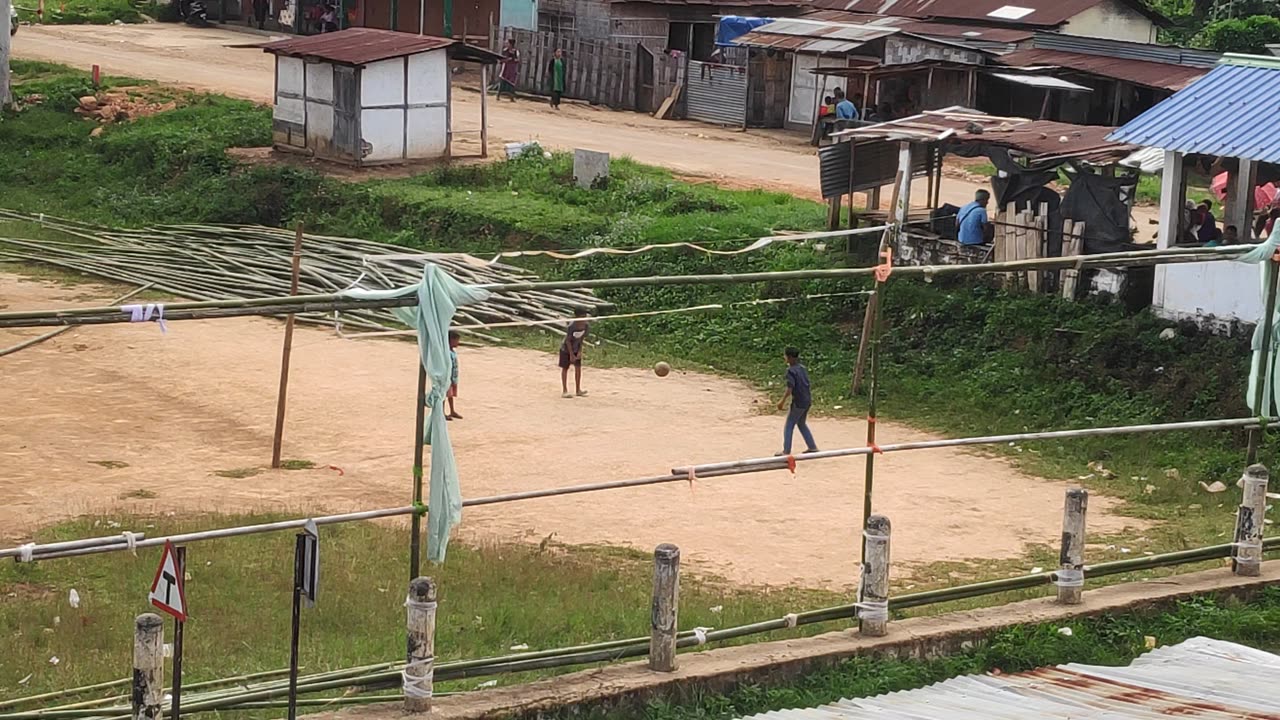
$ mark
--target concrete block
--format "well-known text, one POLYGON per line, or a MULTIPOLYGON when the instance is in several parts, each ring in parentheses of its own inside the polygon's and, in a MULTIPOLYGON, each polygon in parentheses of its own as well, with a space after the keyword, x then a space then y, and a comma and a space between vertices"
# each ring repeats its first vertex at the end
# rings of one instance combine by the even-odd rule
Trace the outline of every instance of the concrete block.
POLYGON ((596 187, 598 183, 609 177, 609 169, 610 157, 608 153, 594 151, 582 149, 574 149, 574 174, 575 180, 579 187, 589 189, 596 187))

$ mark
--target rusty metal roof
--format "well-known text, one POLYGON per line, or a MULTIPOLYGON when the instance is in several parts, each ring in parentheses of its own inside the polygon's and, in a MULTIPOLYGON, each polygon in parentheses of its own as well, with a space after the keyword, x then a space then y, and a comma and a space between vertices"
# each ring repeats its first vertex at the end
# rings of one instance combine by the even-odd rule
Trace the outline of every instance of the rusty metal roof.
POLYGON ((900 29, 886 25, 870 25, 836 22, 804 18, 792 18, 773 21, 735 39, 735 44, 761 48, 769 48, 819 53, 836 53, 847 52, 858 48, 870 41, 898 33, 900 29))
POLYGON ((1143 720, 1174 717, 1193 717, 1199 720, 1280 720, 1280 697, 1274 693, 1275 679, 1280 676, 1280 657, 1236 644, 1204 638, 1193 639, 1147 653, 1123 668, 1072 664, 1011 675, 988 675, 959 677, 916 690, 891 693, 871 698, 842 700, 823 707, 777 711, 754 716, 748 720, 884 720, 895 717, 916 720, 1076 720, 1099 718, 1110 720, 1143 720))
POLYGON ((997 62, 1012 67, 1050 67, 1129 82, 1148 87, 1177 91, 1209 72, 1208 68, 1120 58, 1055 50, 1037 49, 1027 49, 1013 52, 999 57, 997 62))
POLYGON ((1094 164, 1107 164, 1117 162, 1136 150, 1134 145, 1106 140, 1106 136, 1115 129, 1110 127, 1077 125, 1052 121, 986 115, 973 110, 956 107, 922 113, 906 118, 835 132, 832 137, 841 140, 903 140, 925 143, 943 143, 948 145, 981 144, 1004 147, 1025 158, 1033 165, 1071 158, 1094 164))
MULTIPOLYGON (((1108 0, 1059 0, 1052 2, 1039 0, 813 0, 814 8, 887 16, 896 16, 925 19, 972 20, 1037 27, 1054 27, 1108 0)), ((1168 25, 1168 19, 1148 8, 1142 0, 1119 0, 1119 3, 1145 16, 1160 25, 1168 25)))
POLYGON ((453 39, 368 28, 352 28, 341 31, 264 43, 260 45, 267 53, 321 60, 348 65, 364 65, 383 60, 411 55, 427 51, 445 48, 457 59, 476 62, 498 62, 499 55, 483 48, 475 47, 453 39))

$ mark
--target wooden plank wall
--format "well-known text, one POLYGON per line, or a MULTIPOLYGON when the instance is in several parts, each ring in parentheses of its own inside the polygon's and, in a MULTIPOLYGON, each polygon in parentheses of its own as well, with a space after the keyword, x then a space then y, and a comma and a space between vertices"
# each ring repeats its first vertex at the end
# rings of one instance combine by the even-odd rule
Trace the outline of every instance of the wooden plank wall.
POLYGON ((636 66, 639 54, 636 45, 613 42, 582 40, 573 36, 560 36, 554 33, 511 28, 503 28, 503 45, 507 38, 514 38, 521 57, 517 86, 520 91, 549 96, 551 80, 547 69, 556 48, 562 49, 567 65, 565 97, 582 100, 618 109, 636 110, 636 66))

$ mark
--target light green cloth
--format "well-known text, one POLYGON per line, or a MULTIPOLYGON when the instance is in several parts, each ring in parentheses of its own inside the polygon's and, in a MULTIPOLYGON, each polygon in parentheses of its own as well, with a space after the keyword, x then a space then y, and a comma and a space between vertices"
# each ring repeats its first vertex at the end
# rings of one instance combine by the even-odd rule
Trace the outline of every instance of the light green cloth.
POLYGON ((452 365, 448 343, 448 331, 455 311, 460 306, 482 301, 489 297, 489 292, 461 284, 435 265, 427 263, 424 268, 423 279, 416 285, 390 290, 351 289, 340 294, 359 299, 388 299, 417 294, 418 305, 393 310, 404 323, 416 330, 422 364, 431 382, 427 402, 430 412, 422 441, 431 446, 428 506, 428 557, 431 562, 444 562, 450 531, 461 521, 462 501, 455 457, 449 439, 443 401, 451 379, 452 365))
MULTIPOLYGON (((1251 412, 1258 416, 1272 417, 1277 414, 1276 408, 1280 406, 1280 398, 1276 394, 1280 387, 1280 366, 1277 362, 1277 355, 1280 350, 1280 311, 1269 320, 1273 324, 1266 364, 1260 378, 1258 365, 1262 351, 1263 333, 1266 319, 1260 318, 1255 327, 1252 342, 1252 354, 1246 402, 1251 412), (1256 409, 1254 400, 1259 381, 1264 383, 1263 395, 1265 407, 1256 409)), ((1265 301, 1268 296, 1270 280, 1267 262, 1280 248, 1280 223, 1278 223, 1269 238, 1241 257, 1238 261, 1259 264, 1261 279, 1260 284, 1265 314, 1265 301)))

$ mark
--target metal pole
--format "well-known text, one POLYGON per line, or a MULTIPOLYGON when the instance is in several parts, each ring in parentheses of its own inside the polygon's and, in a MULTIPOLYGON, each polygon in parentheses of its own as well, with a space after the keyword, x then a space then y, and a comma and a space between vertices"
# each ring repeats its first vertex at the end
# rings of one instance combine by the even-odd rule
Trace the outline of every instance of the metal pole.
MULTIPOLYGON (((180 720, 182 682, 184 637, 185 621, 175 618, 173 653, 171 720, 180 720)), ((175 546, 175 562, 178 575, 185 583, 186 561, 186 548, 182 546, 175 546)), ((184 607, 184 611, 189 609, 184 607)))
POLYGON ((295 540, 295 549, 292 606, 292 620, 290 653, 287 720, 296 720, 298 673, 298 653, 300 630, 300 611, 304 564, 305 544, 306 534, 298 533, 295 540))
MULTIPOLYGON (((271 467, 277 470, 281 465, 282 444, 287 398, 287 394, 293 334, 295 323, 295 314, 290 313, 286 319, 276 414, 271 467)), ((303 234, 303 223, 298 223, 293 247, 290 290, 290 296, 296 296, 298 292, 303 234)))
POLYGON ((413 503, 414 511, 411 524, 410 571, 410 580, 419 577, 420 563, 422 513, 418 510, 423 505, 423 480, 424 440, 426 401, 426 388, 427 378, 426 371, 419 359, 416 400, 415 443, 413 470, 413 503))
MULTIPOLYGON (((1255 369, 1256 384, 1253 401, 1253 412, 1260 417, 1264 417, 1271 404, 1271 399, 1266 396, 1266 390, 1270 385, 1270 351, 1277 298, 1277 285, 1280 278, 1280 263, 1273 259, 1267 259, 1267 293, 1261 331, 1261 344, 1255 369)), ((1255 429, 1250 429, 1246 461, 1251 465, 1257 462, 1258 447, 1265 434, 1265 424, 1255 429)))

